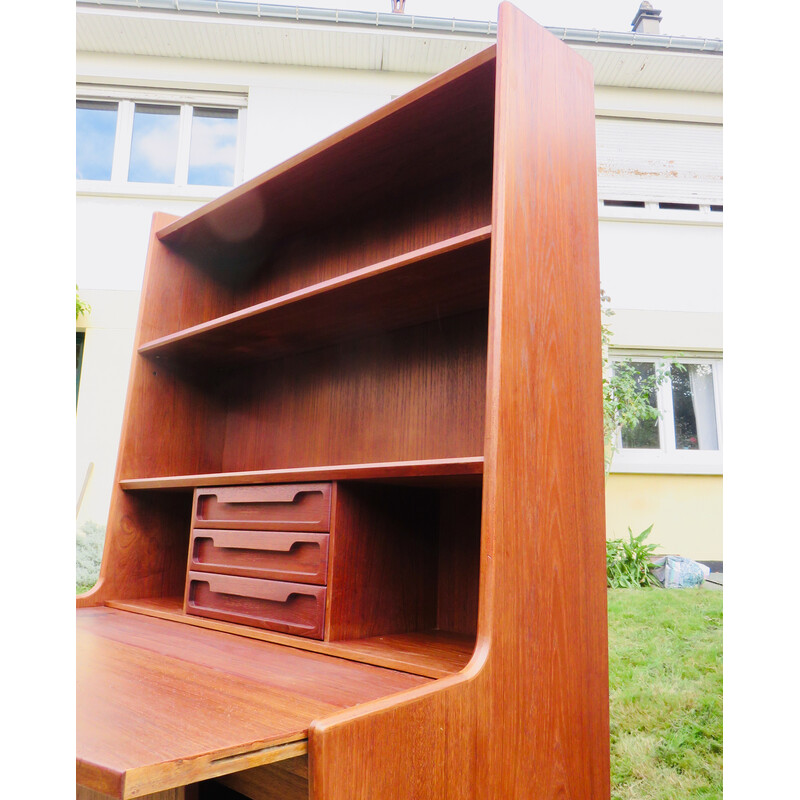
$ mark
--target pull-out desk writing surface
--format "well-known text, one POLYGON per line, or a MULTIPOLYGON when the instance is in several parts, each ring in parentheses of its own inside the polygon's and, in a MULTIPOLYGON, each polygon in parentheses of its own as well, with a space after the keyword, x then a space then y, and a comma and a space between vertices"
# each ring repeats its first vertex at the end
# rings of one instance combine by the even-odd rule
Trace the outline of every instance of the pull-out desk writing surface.
POLYGON ((77 718, 77 783, 117 798, 136 797, 305 753, 310 722, 345 708, 428 682, 426 678, 238 636, 108 608, 89 608, 78 610, 77 718))

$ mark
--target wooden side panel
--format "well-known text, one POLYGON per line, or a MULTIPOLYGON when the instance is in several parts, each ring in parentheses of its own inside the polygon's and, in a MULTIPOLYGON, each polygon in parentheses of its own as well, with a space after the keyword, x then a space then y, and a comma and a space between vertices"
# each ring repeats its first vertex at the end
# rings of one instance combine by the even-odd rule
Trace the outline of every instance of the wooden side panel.
POLYGON ((183 591, 190 534, 191 493, 126 493, 116 486, 113 491, 102 564, 97 584, 91 591, 77 598, 77 607, 101 604, 107 600, 153 597, 176 597, 182 595, 183 591))
POLYGON ((154 360, 145 359, 135 352, 141 344, 162 335, 177 326, 182 327, 197 306, 210 313, 218 309, 223 292, 202 280, 202 274, 184 259, 170 252, 157 238, 156 232, 174 217, 157 212, 153 219, 131 370, 117 469, 117 478, 216 471, 221 459, 224 405, 217 400, 212 392, 154 360))
POLYGON ((136 350, 141 343, 163 333, 163 325, 179 324, 191 302, 211 302, 194 297, 200 289, 186 277, 192 268, 182 259, 170 253, 157 239, 156 232, 176 217, 156 212, 153 218, 117 463, 100 575, 96 587, 76 600, 78 606, 95 605, 107 599, 158 596, 174 591, 177 574, 176 565, 182 560, 185 568, 190 501, 182 494, 159 498, 129 496, 119 488, 121 478, 214 471, 221 458, 224 408, 209 392, 203 392, 179 376, 139 356, 136 350), (205 435, 197 436, 196 430, 203 430, 205 435))
POLYGON ((493 746, 493 763, 482 782, 486 797, 569 798, 573 800, 601 800, 609 796, 609 749, 600 296, 597 218, 594 96, 591 66, 572 50, 510 6, 503 5, 498 50, 494 198, 495 240, 490 355, 484 515, 484 537, 493 538, 494 586, 483 610, 492 632, 491 673, 485 689, 485 730, 493 746))
POLYGON ((460 674, 387 701, 373 703, 316 723, 310 730, 311 797, 317 800, 418 799, 602 800, 609 797, 609 752, 599 291, 592 68, 573 51, 505 2, 500 8, 497 54, 492 266, 478 644, 470 665, 460 674))
POLYGON ((431 490, 357 483, 338 483, 336 495, 335 527, 332 531, 332 551, 329 588, 329 640, 334 641, 408 632, 432 630, 436 624, 436 551, 437 497, 431 490))
POLYGON ((439 530, 437 626, 438 630, 475 635, 477 627, 480 554, 481 492, 480 487, 464 489, 446 489, 441 494, 439 513, 439 530))

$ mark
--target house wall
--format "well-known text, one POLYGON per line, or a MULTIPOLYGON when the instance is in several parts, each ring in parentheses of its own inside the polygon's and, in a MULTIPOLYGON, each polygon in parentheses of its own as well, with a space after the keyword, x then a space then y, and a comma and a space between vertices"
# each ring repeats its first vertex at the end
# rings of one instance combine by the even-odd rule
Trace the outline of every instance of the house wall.
POLYGON ((698 560, 723 560, 722 519, 722 476, 680 475, 618 474, 609 476, 606 486, 606 511, 607 539, 628 538, 628 527, 636 535, 652 524, 654 528, 646 541, 660 545, 657 552, 673 554, 687 555, 698 560))
MULTIPOLYGON (((77 494, 91 462, 95 465, 77 520, 105 523, 111 491, 151 217, 158 210, 182 216, 210 199, 166 187, 155 196, 138 196, 134 186, 115 193, 85 193, 79 184, 77 202, 77 279, 82 297, 93 305, 92 313, 77 324, 86 334, 77 417, 77 494)), ((249 179, 382 105, 426 79, 428 75, 278 66, 78 53, 77 64, 78 82, 244 92, 247 96, 244 179, 249 179)), ((615 345, 631 349, 721 351, 721 215, 630 209, 601 210, 600 229, 601 280, 615 307, 615 345)), ((719 479, 712 476, 612 475, 608 485, 609 535, 656 522, 655 539, 669 552, 708 558, 721 550, 721 512, 717 504, 719 479)), ((707 123, 721 120, 721 99, 718 95, 597 87, 596 102, 599 115, 707 123)))

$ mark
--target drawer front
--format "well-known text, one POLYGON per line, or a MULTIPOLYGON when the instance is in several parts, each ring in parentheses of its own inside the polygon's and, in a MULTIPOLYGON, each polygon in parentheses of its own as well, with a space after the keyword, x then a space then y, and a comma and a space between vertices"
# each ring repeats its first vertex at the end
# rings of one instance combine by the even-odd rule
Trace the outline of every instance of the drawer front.
POLYGON ((234 528, 252 530, 329 531, 331 486, 329 482, 313 484, 287 484, 260 486, 239 486, 197 489, 195 493, 195 510, 194 527, 217 528, 234 528))
POLYGON ((323 637, 326 588, 319 586, 199 572, 189 572, 187 584, 186 610, 189 614, 249 625, 284 633, 319 639, 323 637))
POLYGON ((206 571, 239 576, 324 585, 326 583, 328 556, 329 533, 223 530, 198 528, 192 531, 189 571, 206 571))

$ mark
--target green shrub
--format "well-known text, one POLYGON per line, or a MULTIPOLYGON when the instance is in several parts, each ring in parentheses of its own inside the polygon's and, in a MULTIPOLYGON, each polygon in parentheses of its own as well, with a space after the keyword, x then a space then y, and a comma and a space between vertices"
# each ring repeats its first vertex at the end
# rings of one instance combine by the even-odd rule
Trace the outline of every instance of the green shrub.
POLYGON ((99 573, 103 550, 106 527, 87 520, 76 533, 76 588, 80 591, 86 591, 96 583, 99 573))
POLYGON ((655 566, 652 562, 651 556, 659 545, 653 544, 645 544, 645 540, 652 531, 653 525, 651 525, 635 537, 629 526, 629 540, 617 539, 607 541, 607 584, 609 588, 623 588, 656 586, 660 585, 652 572, 655 566))
POLYGON ((85 301, 81 299, 78 293, 78 287, 76 283, 76 320, 82 315, 88 315, 91 311, 91 305, 85 301))

